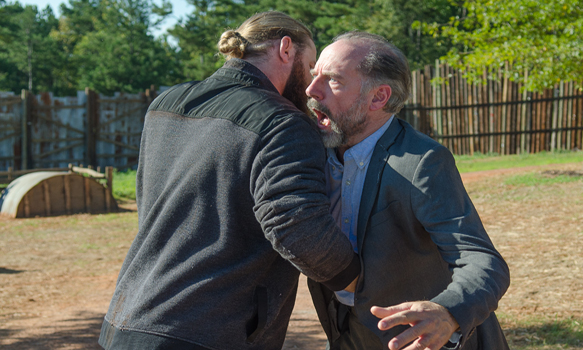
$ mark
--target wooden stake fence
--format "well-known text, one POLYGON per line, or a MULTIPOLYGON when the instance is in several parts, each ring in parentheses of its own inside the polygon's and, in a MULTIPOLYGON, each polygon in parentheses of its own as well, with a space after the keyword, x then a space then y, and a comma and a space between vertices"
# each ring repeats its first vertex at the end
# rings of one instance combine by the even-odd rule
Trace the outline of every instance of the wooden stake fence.
POLYGON ((513 82, 501 70, 493 73, 497 80, 488 79, 485 72, 483 78, 486 84, 471 84, 463 77, 462 73, 436 60, 435 66, 427 66, 421 70, 413 72, 412 95, 410 102, 399 115, 409 121, 419 130, 429 135, 447 147, 455 154, 494 153, 503 154, 535 153, 543 151, 583 149, 583 92, 575 87, 583 85, 572 82, 558 84, 553 88, 540 93, 522 91, 522 84, 513 82), (432 79, 442 83, 432 84, 432 79))

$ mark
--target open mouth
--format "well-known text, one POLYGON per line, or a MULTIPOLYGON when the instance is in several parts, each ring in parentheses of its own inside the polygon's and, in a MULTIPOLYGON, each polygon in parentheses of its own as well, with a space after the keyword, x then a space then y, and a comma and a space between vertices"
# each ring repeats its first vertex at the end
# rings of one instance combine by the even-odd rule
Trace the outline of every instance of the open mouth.
POLYGON ((327 114, 315 108, 311 109, 314 115, 317 119, 317 124, 320 129, 325 130, 329 129, 330 127, 331 121, 327 114))

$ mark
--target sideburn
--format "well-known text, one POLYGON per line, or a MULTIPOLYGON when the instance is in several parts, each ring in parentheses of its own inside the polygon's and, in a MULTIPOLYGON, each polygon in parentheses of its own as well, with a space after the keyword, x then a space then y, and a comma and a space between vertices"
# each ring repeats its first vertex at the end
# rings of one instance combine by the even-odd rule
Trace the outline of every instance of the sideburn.
POLYGON ((308 97, 305 92, 306 88, 310 84, 304 80, 305 75, 305 71, 302 64, 302 55, 298 53, 295 57, 291 73, 286 83, 282 96, 286 98, 290 101, 301 111, 309 115, 309 110, 307 106, 308 97))

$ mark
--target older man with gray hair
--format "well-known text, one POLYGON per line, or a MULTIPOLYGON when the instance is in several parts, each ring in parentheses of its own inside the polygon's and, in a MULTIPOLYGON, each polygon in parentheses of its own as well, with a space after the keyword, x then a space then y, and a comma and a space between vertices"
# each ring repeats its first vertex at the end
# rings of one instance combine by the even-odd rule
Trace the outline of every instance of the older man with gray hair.
POLYGON ((312 72, 313 79, 306 92, 310 98, 308 103, 328 151, 326 166, 327 193, 331 201, 331 213, 360 256, 362 269, 354 292, 331 290, 321 283, 308 281, 319 318, 328 337, 329 348, 334 350, 375 349, 436 350, 440 349, 489 350, 509 349, 494 312, 509 283, 509 269, 491 242, 471 201, 465 190, 451 154, 445 147, 415 130, 406 122, 395 117, 409 97, 411 81, 407 60, 398 49, 379 36, 360 32, 352 32, 339 36, 323 51, 312 72))

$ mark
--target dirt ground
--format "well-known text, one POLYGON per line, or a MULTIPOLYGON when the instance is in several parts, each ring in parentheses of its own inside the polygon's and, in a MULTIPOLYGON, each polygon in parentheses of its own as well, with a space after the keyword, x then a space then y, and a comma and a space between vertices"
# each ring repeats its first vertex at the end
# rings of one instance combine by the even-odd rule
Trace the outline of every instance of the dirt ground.
MULTIPOLYGON (((136 230, 137 213, 130 210, 122 213, 105 215, 85 215, 17 220, 0 217, 0 349, 100 349, 96 343, 102 320, 115 285, 118 271, 136 230)), ((494 243, 510 265, 512 285, 500 303, 498 314, 512 348, 530 349, 527 344, 540 342, 540 332, 557 320, 568 320, 583 324, 583 280, 580 275, 583 267, 583 180, 542 186, 521 186, 506 182, 511 176, 549 171, 583 171, 582 163, 469 173, 462 176, 467 189, 494 243)), ((297 298, 284 349, 325 349, 325 338, 320 327, 305 284, 305 278, 301 278, 297 298)), ((566 331, 564 340, 548 341, 533 349, 583 349, 580 333, 566 331)))

